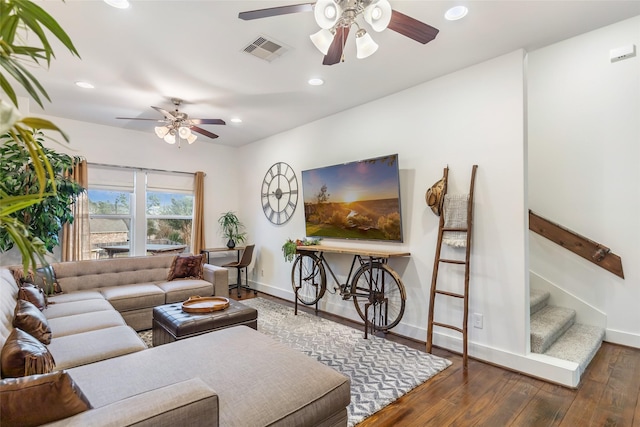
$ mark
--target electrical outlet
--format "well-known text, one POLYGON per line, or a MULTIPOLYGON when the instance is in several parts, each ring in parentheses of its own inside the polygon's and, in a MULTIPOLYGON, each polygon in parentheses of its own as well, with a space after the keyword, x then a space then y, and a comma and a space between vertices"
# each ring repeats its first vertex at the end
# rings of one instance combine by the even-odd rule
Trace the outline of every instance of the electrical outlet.
POLYGON ((483 327, 483 314, 479 313, 473 313, 472 319, 473 325, 475 328, 482 329, 483 327))

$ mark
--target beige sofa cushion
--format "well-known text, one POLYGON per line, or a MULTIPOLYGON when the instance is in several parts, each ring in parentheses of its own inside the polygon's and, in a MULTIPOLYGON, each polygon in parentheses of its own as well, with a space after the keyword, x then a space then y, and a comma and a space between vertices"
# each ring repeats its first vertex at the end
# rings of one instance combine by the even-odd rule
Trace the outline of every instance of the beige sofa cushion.
POLYGON ((92 299, 90 300, 86 300, 74 301, 62 303, 50 304, 43 312, 48 319, 73 315, 113 309, 112 305, 104 299, 92 299))
POLYGON ((52 330, 54 339, 64 336, 117 326, 127 326, 121 315, 116 310, 104 310, 90 313, 84 313, 71 316, 67 316, 49 319, 49 324, 52 330))
POLYGON ((136 395, 128 399, 118 401, 108 405, 88 411, 54 423, 46 424, 50 427, 82 427, 94 425, 109 426, 163 427, 188 426, 201 426, 218 427, 218 398, 214 391, 198 378, 191 379, 136 395))
POLYGON ((187 279, 176 279, 174 280, 157 284, 157 286, 165 292, 165 302, 166 304, 185 301, 192 296, 212 296, 214 291, 213 284, 205 280, 187 279))
MULTIPOLYGON (((54 339, 48 347, 56 362, 56 369, 64 369, 92 363, 98 361, 112 358, 146 349, 146 346, 133 329, 127 326, 118 326, 65 336, 54 339)), ((111 381, 107 377, 106 382, 111 381)), ((110 377, 115 373, 111 372, 110 377)))
POLYGON ((48 301, 51 303, 64 303, 68 302, 81 301, 93 299, 104 299, 104 296, 100 292, 96 291, 78 291, 74 292, 57 294, 53 296, 48 297, 48 301))
POLYGON ((164 304, 165 296, 164 291, 154 284, 150 283, 144 284, 133 284, 110 287, 100 288, 100 291, 103 295, 115 309, 121 312, 146 308, 153 307, 164 304))
POLYGON ((132 396, 192 378, 199 377, 218 394, 220 409, 220 425, 229 426, 285 425, 294 426, 307 426, 320 419, 330 419, 338 413, 346 413, 345 407, 350 403, 350 384, 348 378, 302 353, 294 350, 246 326, 238 326, 209 333, 90 365, 73 368, 68 371, 95 408, 102 407, 132 396))
POLYGON ((17 303, 18 287, 11 271, 5 268, 0 268, 0 350, 13 329, 12 325, 14 312, 17 303))
POLYGON ((80 290, 95 290, 100 288, 142 283, 155 283, 165 281, 174 256, 165 256, 128 257, 98 260, 91 260, 56 263, 54 267, 57 279, 64 292, 72 292, 80 290))

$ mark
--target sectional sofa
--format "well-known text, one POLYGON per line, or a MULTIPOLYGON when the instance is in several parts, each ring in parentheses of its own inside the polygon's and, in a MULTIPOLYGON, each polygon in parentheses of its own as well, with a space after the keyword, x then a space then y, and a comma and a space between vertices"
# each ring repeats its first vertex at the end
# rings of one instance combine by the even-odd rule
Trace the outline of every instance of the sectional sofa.
MULTIPOLYGON (((50 423, 57 426, 113 425, 162 426, 188 425, 199 426, 330 426, 347 425, 346 407, 350 400, 350 387, 348 378, 300 353, 296 352, 245 326, 234 327, 148 349, 134 330, 150 329, 153 305, 183 301, 194 295, 228 295, 227 269, 204 264, 204 279, 184 279, 166 280, 175 257, 154 257, 122 258, 52 264, 56 279, 64 293, 49 298, 49 305, 41 311, 51 330, 51 341, 46 347, 55 361, 54 370, 70 378, 89 409, 50 423)), ((0 271, 0 344, 3 348, 0 369, 4 373, 5 342, 15 333, 13 324, 17 306, 23 307, 18 294, 20 288, 11 270, 2 267, 0 271)), ((0 396, 4 410, 16 389, 28 390, 29 381, 39 381, 43 376, 31 375, 20 379, 4 378, 0 384, 0 396)))

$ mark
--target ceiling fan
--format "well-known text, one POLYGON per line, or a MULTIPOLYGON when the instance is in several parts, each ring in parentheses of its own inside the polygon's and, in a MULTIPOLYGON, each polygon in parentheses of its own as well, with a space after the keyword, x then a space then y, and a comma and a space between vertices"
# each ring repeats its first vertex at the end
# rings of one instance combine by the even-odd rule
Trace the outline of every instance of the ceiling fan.
POLYGON ((239 13, 239 18, 245 20, 251 20, 281 15, 303 12, 314 12, 315 19, 321 29, 318 33, 311 35, 311 39, 314 44, 324 55, 323 65, 333 65, 343 60, 343 52, 350 29, 354 24, 357 28, 356 36, 357 58, 364 58, 375 52, 378 46, 356 20, 361 15, 373 30, 379 32, 388 28, 423 44, 427 43, 436 38, 439 30, 431 26, 392 9, 388 0, 319 0, 315 2, 269 8, 239 13))
POLYGON ((196 125, 208 124, 225 125, 225 121, 221 119, 201 119, 191 118, 186 114, 178 110, 182 100, 173 97, 172 102, 175 106, 175 111, 171 112, 159 107, 151 106, 154 109, 162 114, 164 118, 160 119, 116 117, 116 119, 153 121, 164 124, 154 128, 157 136, 164 139, 168 143, 175 144, 177 135, 179 144, 181 138, 187 140, 189 144, 193 143, 197 137, 191 132, 195 132, 213 139, 219 136, 196 125))

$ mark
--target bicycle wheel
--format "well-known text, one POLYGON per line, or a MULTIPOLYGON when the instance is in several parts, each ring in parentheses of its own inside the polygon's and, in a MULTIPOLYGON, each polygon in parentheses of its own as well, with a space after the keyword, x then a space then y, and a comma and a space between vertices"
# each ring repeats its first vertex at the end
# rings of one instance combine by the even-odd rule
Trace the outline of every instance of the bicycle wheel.
POLYGON ((315 254, 299 254, 296 258, 292 270, 291 279, 294 292, 295 294, 297 289, 297 299, 302 303, 306 305, 313 305, 324 295, 326 288, 326 273, 321 261, 315 254))
POLYGON ((396 326, 400 321, 405 310, 406 292, 401 280, 397 273, 385 264, 376 261, 371 264, 365 264, 357 271, 352 282, 351 292, 357 312, 365 322, 365 305, 370 304, 368 308, 368 320, 376 330, 386 331, 396 326))

